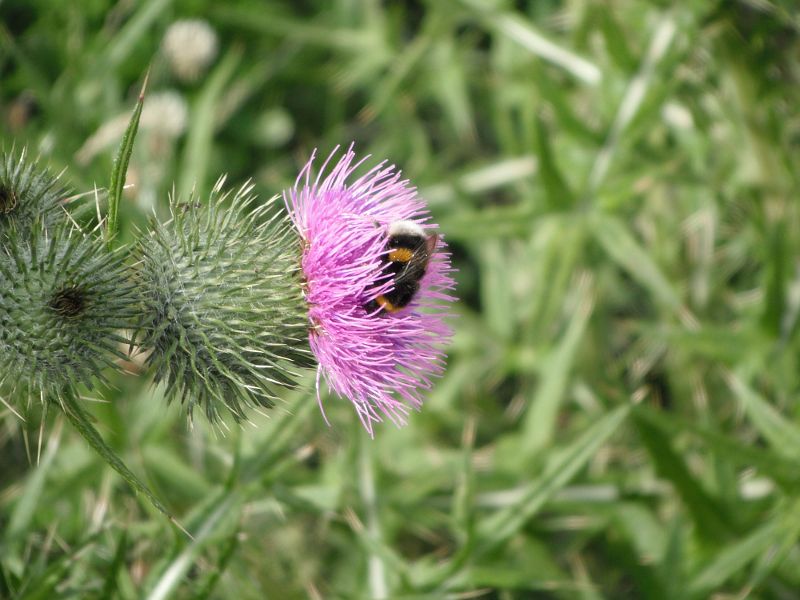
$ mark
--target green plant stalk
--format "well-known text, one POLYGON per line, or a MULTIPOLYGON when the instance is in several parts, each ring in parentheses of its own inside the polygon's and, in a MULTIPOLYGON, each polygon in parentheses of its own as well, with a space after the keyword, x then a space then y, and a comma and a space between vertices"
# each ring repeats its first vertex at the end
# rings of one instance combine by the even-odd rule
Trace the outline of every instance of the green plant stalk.
POLYGON ((105 442, 98 432, 90 422, 87 414, 71 394, 66 394, 61 397, 60 401, 63 412, 75 428, 96 452, 135 490, 143 494, 152 505, 188 536, 192 537, 177 521, 170 513, 148 486, 137 477, 105 442))

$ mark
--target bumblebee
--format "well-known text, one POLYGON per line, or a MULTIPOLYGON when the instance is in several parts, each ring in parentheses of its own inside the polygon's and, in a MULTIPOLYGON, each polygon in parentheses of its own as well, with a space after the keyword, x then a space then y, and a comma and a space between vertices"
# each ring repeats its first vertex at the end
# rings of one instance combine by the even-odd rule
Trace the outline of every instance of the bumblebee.
POLYGON ((392 276, 393 288, 385 293, 369 301, 364 307, 369 314, 381 312, 395 313, 409 304, 420 288, 420 282, 425 274, 438 240, 438 234, 427 234, 421 226, 411 221, 394 221, 389 225, 387 243, 387 252, 383 259, 386 263, 384 272, 392 276))

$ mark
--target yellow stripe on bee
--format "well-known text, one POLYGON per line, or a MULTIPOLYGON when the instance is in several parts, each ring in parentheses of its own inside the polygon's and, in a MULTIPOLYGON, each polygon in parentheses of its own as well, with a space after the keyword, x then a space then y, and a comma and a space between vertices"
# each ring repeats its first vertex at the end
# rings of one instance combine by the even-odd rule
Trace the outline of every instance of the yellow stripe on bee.
POLYGON ((384 295, 380 295, 375 300, 383 309, 389 312, 395 312, 400 309, 389 301, 384 295))
POLYGON ((388 257, 390 262, 398 262, 405 263, 410 261, 413 256, 412 250, 405 248, 397 248, 390 251, 388 257))

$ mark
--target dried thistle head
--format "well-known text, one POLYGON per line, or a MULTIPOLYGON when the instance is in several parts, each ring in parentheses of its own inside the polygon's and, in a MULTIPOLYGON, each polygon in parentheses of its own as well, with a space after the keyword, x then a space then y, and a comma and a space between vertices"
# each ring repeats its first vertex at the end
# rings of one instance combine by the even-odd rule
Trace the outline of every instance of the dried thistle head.
POLYGON ((124 263, 125 255, 120 251, 110 252, 99 238, 85 235, 65 221, 49 228, 36 224, 26 231, 10 228, 0 247, 0 395, 13 400, 39 398, 46 402, 59 398, 83 385, 91 388, 96 381, 103 381, 106 368, 116 368, 114 358, 124 358, 118 349, 120 343, 127 341, 120 332, 132 328, 139 310, 139 298, 124 263))
POLYGON ((273 202, 251 211, 252 185, 246 185, 233 194, 222 191, 223 179, 217 183, 208 201, 172 202, 172 219, 166 223, 154 222, 139 244, 136 278, 144 297, 144 311, 136 341, 149 355, 146 362, 154 372, 155 382, 165 382, 168 400, 180 399, 191 415, 197 405, 214 422, 222 412, 229 412, 237 420, 244 419, 246 406, 271 406, 276 397, 276 387, 294 385, 293 366, 309 364, 311 358, 307 338, 307 322, 300 284, 300 247, 286 216, 276 212, 272 218, 265 218, 276 207, 273 202))
POLYGON ((13 228, 24 232, 37 224, 48 226, 67 219, 60 205, 66 195, 58 177, 41 168, 36 161, 30 160, 24 148, 20 153, 0 151, 0 241, 6 239, 13 228))

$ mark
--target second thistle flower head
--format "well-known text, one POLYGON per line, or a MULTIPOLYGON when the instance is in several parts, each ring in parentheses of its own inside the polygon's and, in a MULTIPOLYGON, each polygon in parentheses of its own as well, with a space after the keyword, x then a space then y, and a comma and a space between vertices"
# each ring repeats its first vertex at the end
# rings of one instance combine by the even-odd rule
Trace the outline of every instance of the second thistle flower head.
POLYGON ((454 299, 447 292, 454 287, 448 256, 423 203, 407 180, 393 167, 380 163, 358 179, 351 176, 360 165, 351 147, 323 177, 336 152, 327 158, 318 175, 312 176, 313 154, 292 188, 283 194, 289 211, 303 242, 302 267, 310 330, 309 343, 320 367, 318 372, 335 392, 352 400, 363 426, 372 434, 373 424, 386 417, 398 425, 404 425, 409 409, 421 407, 423 390, 430 388, 432 377, 442 373, 444 358, 442 348, 452 334, 444 319, 448 314, 442 302, 454 299), (406 232, 414 239, 404 254, 395 252, 392 242, 406 232), (407 288, 399 302, 400 286, 407 288))
POLYGON ((103 381, 106 367, 117 368, 115 359, 124 357, 118 347, 128 341, 119 331, 133 327, 140 301, 137 290, 128 277, 124 253, 120 251, 108 252, 102 240, 84 235, 67 222, 47 228, 40 226, 21 232, 11 228, 7 239, 0 246, 0 388, 13 398, 39 397, 46 402, 57 400, 67 394, 75 394, 80 385, 92 386, 94 381, 103 381))
POLYGON ((11 236, 11 229, 17 229, 22 233, 40 225, 49 226, 65 220, 66 216, 61 209, 61 203, 65 194, 58 177, 41 168, 35 160, 30 160, 24 148, 20 153, 0 151, 0 242, 11 236))
POLYGON ((294 366, 311 363, 305 336, 304 306, 298 284, 298 249, 287 218, 278 214, 268 218, 272 202, 251 210, 252 184, 243 185, 233 196, 230 207, 224 207, 231 194, 223 190, 224 179, 219 180, 207 202, 172 203, 173 218, 166 223, 153 222, 150 233, 140 241, 138 251, 137 280, 145 303, 137 340, 142 349, 150 352, 147 361, 157 382, 165 381, 167 397, 185 402, 190 416, 196 405, 213 421, 227 410, 236 420, 247 418, 246 406, 272 406, 278 388, 294 385, 294 366))

